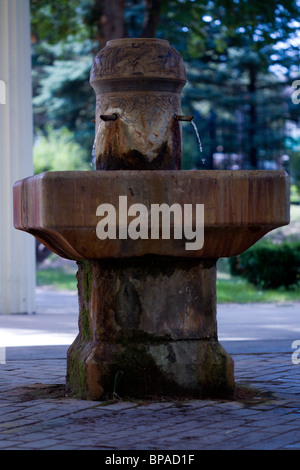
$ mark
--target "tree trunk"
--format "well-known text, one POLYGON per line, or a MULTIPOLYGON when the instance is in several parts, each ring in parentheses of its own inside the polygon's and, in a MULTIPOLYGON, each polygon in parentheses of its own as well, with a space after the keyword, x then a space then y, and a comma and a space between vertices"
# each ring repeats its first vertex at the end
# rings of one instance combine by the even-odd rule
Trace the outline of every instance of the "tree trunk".
POLYGON ((97 39, 99 43, 99 48, 102 49, 108 40, 123 38, 125 35, 124 12, 125 6, 125 0, 95 0, 93 9, 95 14, 99 17, 97 24, 97 39))
POLYGON ((208 161, 207 166, 208 169, 214 169, 214 166, 213 155, 216 151, 216 120, 217 116, 214 110, 211 110, 209 120, 209 125, 210 145, 210 149, 208 161))
POLYGON ((159 22, 161 11, 161 0, 144 0, 145 6, 145 14, 142 35, 142 37, 149 38, 155 37, 156 30, 159 22))
POLYGON ((257 83, 257 78, 256 69, 250 68, 249 72, 250 84, 249 82, 250 102, 250 114, 249 112, 250 117, 249 138, 249 156, 250 164, 253 169, 256 169, 258 165, 257 151, 256 142, 257 120, 256 93, 257 83))
MULTIPOLYGON (((107 41, 120 38, 127 37, 124 18, 125 8, 125 0, 94 0, 93 12, 96 18, 98 18, 97 25, 97 39, 99 43, 99 48, 101 49, 105 46, 107 41)), ((144 0, 145 9, 145 13, 142 32, 140 37, 151 38, 155 36, 161 13, 161 0, 144 0)))

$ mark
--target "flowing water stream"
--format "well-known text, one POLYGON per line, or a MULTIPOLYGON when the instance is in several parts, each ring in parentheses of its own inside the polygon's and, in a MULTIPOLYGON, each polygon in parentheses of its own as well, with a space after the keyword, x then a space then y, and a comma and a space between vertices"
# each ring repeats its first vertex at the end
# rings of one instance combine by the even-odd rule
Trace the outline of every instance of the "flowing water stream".
POLYGON ((203 150, 201 141, 197 127, 194 121, 192 119, 191 123, 195 131, 197 137, 199 148, 200 153, 202 154, 202 159, 201 157, 202 164, 205 164, 205 157, 203 155, 203 150))

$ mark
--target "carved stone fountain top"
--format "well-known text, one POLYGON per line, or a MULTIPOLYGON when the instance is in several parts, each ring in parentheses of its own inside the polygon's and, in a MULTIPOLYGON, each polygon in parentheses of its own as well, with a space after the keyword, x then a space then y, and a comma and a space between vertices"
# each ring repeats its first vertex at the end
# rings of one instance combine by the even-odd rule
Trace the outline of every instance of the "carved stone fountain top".
POLYGON ((172 117, 181 114, 181 103, 180 94, 187 80, 184 64, 182 57, 166 40, 136 38, 138 39, 118 39, 110 41, 105 46, 96 56, 93 63, 90 76, 90 82, 96 93, 95 134, 95 150, 96 170, 173 170, 182 168, 181 140, 181 130, 178 122, 172 117))
POLYGON ((114 80, 122 80, 126 79, 128 88, 132 88, 132 83, 127 79, 147 78, 152 80, 142 82, 139 80, 134 82, 134 89, 149 87, 154 90, 157 85, 161 91, 164 81, 157 84, 155 79, 180 82, 172 85, 176 88, 176 92, 180 92, 187 79, 183 60, 181 56, 166 40, 137 38, 139 39, 118 39, 109 41, 106 45, 95 57, 91 71, 90 78, 90 82, 96 92, 102 92, 109 91, 115 85, 114 80))

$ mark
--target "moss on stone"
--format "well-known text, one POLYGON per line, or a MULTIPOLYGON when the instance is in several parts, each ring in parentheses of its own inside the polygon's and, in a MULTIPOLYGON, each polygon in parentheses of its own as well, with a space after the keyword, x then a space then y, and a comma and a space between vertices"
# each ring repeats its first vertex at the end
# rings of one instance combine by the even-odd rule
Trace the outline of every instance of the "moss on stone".
POLYGON ((217 341, 213 341, 208 344, 203 362, 202 374, 199 383, 202 389, 202 394, 204 397, 215 398, 232 398, 234 394, 233 362, 231 358, 217 341))
POLYGON ((87 386, 87 382, 85 366, 81 356, 81 350, 76 350, 68 352, 68 359, 67 376, 66 380, 68 388, 72 391, 73 396, 78 398, 85 399, 88 387, 87 386))
POLYGON ((165 397, 222 398, 232 395, 234 386, 233 379, 233 369, 230 359, 217 340, 215 302, 215 261, 183 260, 174 260, 169 257, 144 256, 139 259, 78 261, 79 329, 78 341, 70 352, 68 364, 68 384, 76 397, 95 400, 110 399, 115 395, 125 398, 165 397))
POLYGON ((91 338, 91 331, 89 321, 89 313, 87 309, 83 307, 80 310, 80 323, 81 327, 80 331, 83 341, 89 341, 91 338))
POLYGON ((84 260, 77 263, 79 267, 80 271, 81 287, 82 293, 84 298, 87 303, 89 302, 91 297, 92 281, 92 264, 90 261, 84 260))
POLYGON ((139 344, 131 343, 126 346, 122 352, 115 354, 109 367, 109 371, 103 379, 104 390, 106 395, 116 394, 122 397, 143 398, 158 395, 173 395, 185 397, 189 394, 183 387, 181 387, 172 380, 158 367, 153 358, 149 353, 146 346, 139 344))

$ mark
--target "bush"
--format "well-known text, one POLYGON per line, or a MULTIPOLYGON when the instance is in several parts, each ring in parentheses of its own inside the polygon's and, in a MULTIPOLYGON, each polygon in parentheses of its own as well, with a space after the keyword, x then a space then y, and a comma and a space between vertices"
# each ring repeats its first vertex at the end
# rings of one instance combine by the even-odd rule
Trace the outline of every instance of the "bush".
POLYGON ((45 135, 38 133, 36 137, 33 150, 34 170, 36 174, 47 171, 65 171, 88 170, 89 166, 87 162, 87 158, 86 151, 75 141, 73 133, 66 128, 66 127, 55 130, 50 126, 48 126, 45 135))
POLYGON ((243 253, 235 257, 229 258, 230 271, 232 275, 239 275, 244 277, 251 283, 264 289, 275 288, 282 286, 289 288, 293 285, 298 284, 300 280, 300 242, 276 244, 265 240, 258 243, 243 253))

